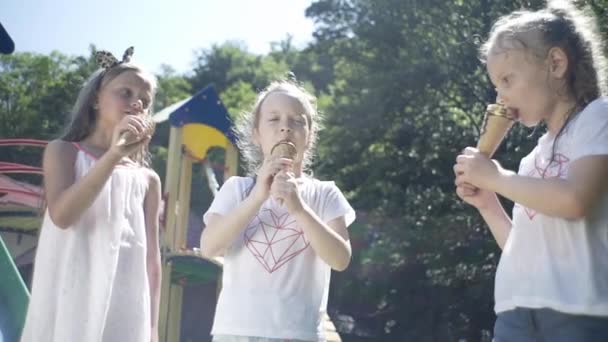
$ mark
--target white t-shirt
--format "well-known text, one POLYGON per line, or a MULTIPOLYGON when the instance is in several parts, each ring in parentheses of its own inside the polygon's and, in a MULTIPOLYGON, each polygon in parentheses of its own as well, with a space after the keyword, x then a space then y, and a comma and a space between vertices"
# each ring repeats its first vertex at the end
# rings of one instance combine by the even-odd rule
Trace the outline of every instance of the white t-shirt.
MULTIPOLYGON (((285 338, 314 341, 325 341, 322 318, 326 311, 331 271, 329 266, 314 252, 302 229, 288 213, 285 206, 270 197, 236 241, 228 248, 224 256, 223 287, 219 296, 211 335, 235 335, 274 338, 285 338)), ((347 227, 355 220, 355 213, 335 183, 302 177, 299 184, 300 193, 303 200, 319 217, 323 222, 329 222, 341 216, 345 216, 347 227)), ((210 214, 228 215, 238 206, 253 183, 253 178, 231 177, 224 183, 204 217, 205 224, 210 214)))
MULTIPOLYGON (((513 225, 504 248, 497 270, 495 288, 496 313, 520 307, 533 308, 549 308, 565 313, 604 316, 608 316, 608 194, 604 194, 591 214, 582 219, 572 220, 547 216, 517 204, 513 208, 513 225)), ((569 164, 583 157, 593 155, 608 155, 608 98, 601 98, 591 103, 570 122, 559 139, 554 160, 549 166, 554 138, 546 134, 540 138, 534 150, 522 160, 518 174, 537 178, 568 177, 569 164)))

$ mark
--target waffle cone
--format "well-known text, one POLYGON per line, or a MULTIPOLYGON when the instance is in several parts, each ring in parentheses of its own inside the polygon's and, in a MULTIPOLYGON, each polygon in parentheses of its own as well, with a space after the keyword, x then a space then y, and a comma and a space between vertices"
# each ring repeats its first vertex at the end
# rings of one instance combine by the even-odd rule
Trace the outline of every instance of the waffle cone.
POLYGON ((487 108, 484 117, 477 146, 480 152, 486 154, 489 158, 493 155, 514 123, 514 118, 510 115, 504 106, 497 104, 490 104, 487 108))

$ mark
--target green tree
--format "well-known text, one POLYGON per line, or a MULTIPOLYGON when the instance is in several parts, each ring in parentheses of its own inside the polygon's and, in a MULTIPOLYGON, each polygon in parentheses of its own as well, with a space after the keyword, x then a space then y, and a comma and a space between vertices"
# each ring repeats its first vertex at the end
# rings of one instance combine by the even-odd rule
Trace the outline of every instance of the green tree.
MULTIPOLYGON (((56 51, 48 55, 21 53, 0 56, 0 136, 4 138, 27 138, 47 140, 57 138, 61 133, 65 124, 69 118, 69 114, 81 86, 92 71, 94 67, 90 58, 78 57, 68 57, 56 51)), ((36 166, 41 166, 41 150, 29 147, 20 147, 16 148, 4 148, 2 152, 2 160, 36 166)), ((40 177, 23 177, 36 183, 40 182, 40 177)))
POLYGON ((194 67, 193 74, 190 79, 193 89, 201 89, 209 84, 213 84, 220 93, 238 81, 248 83, 254 91, 258 91, 265 87, 271 80, 285 75, 287 71, 287 66, 271 58, 250 53, 243 45, 235 42, 227 42, 221 45, 214 45, 209 49, 202 49, 197 54, 197 60, 194 67))
MULTIPOLYGON (((487 337, 493 325, 493 276, 500 252, 476 211, 460 202, 454 193, 452 166, 456 155, 466 146, 474 145, 485 106, 494 101, 495 94, 477 54, 478 47, 498 17, 523 7, 535 9, 545 6, 543 1, 480 1, 318 0, 307 9, 307 14, 316 24, 315 43, 307 49, 318 52, 321 45, 331 57, 333 79, 319 99, 328 120, 319 145, 318 174, 336 180, 365 218, 366 237, 371 245, 355 253, 355 261, 347 273, 336 275, 331 305, 340 312, 352 315, 360 325, 381 340, 451 341, 460 338, 476 341, 487 337)), ((529 152, 543 129, 533 131, 516 126, 496 156, 507 168, 516 169, 520 158, 529 152)), ((606 1, 590 2, 598 14, 606 12, 606 1)))

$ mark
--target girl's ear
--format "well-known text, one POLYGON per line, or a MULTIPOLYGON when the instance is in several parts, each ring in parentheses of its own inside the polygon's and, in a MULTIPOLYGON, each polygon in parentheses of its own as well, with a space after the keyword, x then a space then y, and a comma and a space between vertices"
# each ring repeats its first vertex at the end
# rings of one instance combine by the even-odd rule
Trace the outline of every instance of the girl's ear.
POLYGON ((567 55, 563 49, 558 47, 554 47, 549 50, 547 57, 547 61, 549 68, 549 73, 553 76, 558 79, 563 79, 565 76, 568 69, 568 65, 569 61, 567 55))

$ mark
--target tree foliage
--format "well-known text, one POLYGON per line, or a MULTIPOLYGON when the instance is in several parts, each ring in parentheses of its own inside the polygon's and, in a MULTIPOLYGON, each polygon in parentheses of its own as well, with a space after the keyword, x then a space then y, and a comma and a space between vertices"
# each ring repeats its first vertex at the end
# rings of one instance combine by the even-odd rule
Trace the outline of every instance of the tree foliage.
MULTIPOLYGON (((334 274, 329 310, 347 342, 353 337, 377 341, 488 341, 493 324, 493 278, 500 251, 475 210, 465 205, 455 197, 452 167, 456 156, 464 147, 474 145, 485 106, 494 101, 495 95, 477 51, 494 21, 500 16, 523 7, 535 9, 545 6, 543 1, 437 0, 316 0, 305 13, 315 24, 314 41, 302 50, 294 48, 291 37, 273 44, 269 53, 264 55, 253 54, 237 42, 228 42, 195 51, 196 60, 191 71, 181 75, 165 65, 159 75, 155 109, 159 110, 193 94, 209 84, 214 84, 234 120, 251 106, 257 93, 272 81, 293 72, 298 80, 317 95, 319 109, 326 116, 314 168, 317 177, 336 181, 358 212, 358 220, 350 229, 354 252, 353 261, 347 272, 334 274)), ((46 55, 23 53, 0 57, 0 137, 52 139, 59 136, 81 85, 94 69, 92 45, 89 56, 67 56, 57 52, 46 55)), ((507 168, 516 169, 522 156, 528 153, 543 130, 514 127, 495 157, 507 168)), ((169 132, 168 124, 158 126, 152 149, 155 169, 164 176, 169 132)), ((576 1, 596 13, 602 38, 608 38, 608 0, 576 1)), ((203 211, 212 199, 198 166, 192 201, 197 214, 203 211)), ((40 153, 27 148, 2 150, 2 160, 40 165, 40 153)), ((209 157, 214 165, 223 161, 222 151, 214 150, 209 157)), ((503 201, 508 210, 513 204, 503 201)))

